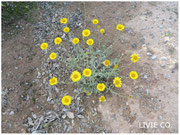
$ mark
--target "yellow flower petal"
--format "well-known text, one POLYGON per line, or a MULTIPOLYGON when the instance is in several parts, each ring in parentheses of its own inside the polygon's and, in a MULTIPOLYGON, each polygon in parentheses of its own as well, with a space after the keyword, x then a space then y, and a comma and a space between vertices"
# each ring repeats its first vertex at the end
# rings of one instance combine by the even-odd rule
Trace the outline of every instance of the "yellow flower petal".
POLYGON ((100 102, 105 102, 106 100, 107 99, 103 96, 102 95, 99 99, 100 102))
POLYGON ((91 38, 92 39, 89 39, 85 42, 90 46, 94 44, 94 40, 91 38))
POLYGON ((100 22, 96 19, 93 19, 92 22, 94 24, 98 24, 100 22))
POLYGON ((108 60, 106 59, 103 63, 106 67, 110 65, 110 60, 108 60))
POLYGON ((135 63, 139 60, 140 56, 139 58, 137 53, 136 55, 136 51, 135 53, 131 55, 131 61, 135 63))
POLYGON ((66 33, 68 33, 70 31, 69 27, 66 27, 62 30, 66 33))
POLYGON ((92 73, 91 69, 87 68, 83 70, 83 75, 86 77, 90 77, 92 73))
POLYGON ((78 44, 79 42, 79 38, 75 38, 72 40, 73 44, 78 44))
POLYGON ((138 78, 138 73, 135 71, 131 71, 129 74, 130 78, 134 80, 138 78))
POLYGON ((102 91, 104 91, 106 87, 104 83, 98 83, 97 86, 97 90, 102 91))
POLYGON ((117 30, 122 31, 124 29, 124 25, 120 24, 119 23, 116 27, 117 30))
POLYGON ((47 43, 42 43, 40 47, 42 50, 47 49, 48 45, 47 43))
POLYGON ((81 78, 81 74, 77 71, 73 71, 73 73, 72 73, 70 78, 71 78, 73 82, 78 82, 81 78))
POLYGON ((105 32, 105 30, 104 29, 100 29, 100 33, 103 35, 105 32))
POLYGON ((68 95, 67 95, 63 97, 61 101, 63 105, 69 106, 71 102, 71 97, 68 95))
POLYGON ((122 83, 121 78, 117 77, 115 77, 113 81, 113 83, 115 86, 116 87, 121 87, 122 83))
POLYGON ((49 56, 50 59, 53 60, 57 57, 56 53, 52 52, 49 56))
POLYGON ((89 29, 84 29, 86 30, 83 30, 82 34, 84 37, 88 37, 91 33, 89 29))
POLYGON ((68 20, 67 18, 61 18, 60 21, 60 23, 65 24, 69 21, 68 20))
POLYGON ((49 84, 52 86, 57 84, 57 82, 58 82, 56 77, 54 77, 49 80, 49 84))
POLYGON ((63 40, 59 37, 57 37, 54 39, 54 43, 57 45, 59 45, 62 41, 63 40))

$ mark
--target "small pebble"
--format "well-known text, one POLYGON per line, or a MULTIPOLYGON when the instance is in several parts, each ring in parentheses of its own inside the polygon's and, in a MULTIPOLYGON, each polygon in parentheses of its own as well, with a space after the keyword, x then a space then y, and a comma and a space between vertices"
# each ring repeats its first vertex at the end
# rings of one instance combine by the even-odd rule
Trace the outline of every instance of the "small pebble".
POLYGON ((157 56, 152 56, 152 58, 151 56, 152 60, 156 60, 157 58, 157 56))
POLYGON ((166 57, 161 57, 161 60, 166 61, 169 59, 166 57))
POLYGON ((148 96, 149 94, 149 90, 147 88, 146 93, 148 96))
POLYGON ((62 118, 65 119, 66 117, 66 115, 62 115, 62 118))
POLYGON ((152 56, 152 53, 148 52, 147 51, 147 56, 152 56))
POLYGON ((147 79, 149 77, 146 75, 144 75, 144 78, 147 79))
POLYGON ((69 126, 67 130, 67 132, 69 132, 74 128, 71 126, 69 126))
POLYGON ((135 44, 132 44, 133 49, 134 48, 138 46, 134 43, 135 44))
POLYGON ((166 64, 161 64, 161 67, 164 68, 166 67, 166 64))
POLYGON ((71 119, 74 119, 74 113, 70 112, 67 112, 67 116, 71 119))
POLYGON ((77 115, 78 118, 83 119, 85 117, 82 115, 77 115))
POLYGON ((8 114, 12 116, 13 114, 14 116, 14 111, 12 111, 8 114))

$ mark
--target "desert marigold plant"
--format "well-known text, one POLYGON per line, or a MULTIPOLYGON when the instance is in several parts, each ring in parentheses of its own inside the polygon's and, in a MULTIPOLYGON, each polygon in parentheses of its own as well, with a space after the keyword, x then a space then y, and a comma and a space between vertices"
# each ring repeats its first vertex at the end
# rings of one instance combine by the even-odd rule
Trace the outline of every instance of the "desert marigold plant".
MULTIPOLYGON (((92 24, 95 31, 85 28, 82 31, 82 36, 73 35, 71 30, 67 26, 68 18, 61 18, 60 21, 61 25, 63 25, 62 30, 64 32, 70 37, 69 42, 73 47, 72 53, 70 55, 68 49, 66 53, 66 57, 60 56, 53 51, 49 56, 52 62, 56 62, 54 59, 62 57, 60 61, 65 65, 65 68, 67 68, 72 72, 68 75, 69 80, 63 83, 70 83, 76 85, 78 88, 78 94, 85 93, 86 96, 92 96, 92 94, 99 95, 99 102, 106 102, 105 94, 109 92, 118 94, 118 90, 120 89, 124 83, 126 77, 127 78, 134 80, 138 79, 138 74, 136 71, 132 71, 126 76, 121 75, 123 69, 120 63, 122 59, 122 55, 120 54, 115 58, 109 57, 113 54, 112 50, 112 46, 107 44, 106 39, 101 39, 105 36, 101 36, 105 33, 105 30, 99 26, 94 26, 100 22, 96 19, 92 19, 92 24)), ((130 55, 129 60, 130 64, 138 62, 140 58, 136 51, 134 54, 130 55)), ((61 104, 68 106, 71 104, 71 96, 67 95, 61 99, 61 104)), ((49 83, 51 86, 60 84, 63 82, 58 82, 58 78, 53 77, 49 79, 49 83)), ((59 45, 63 47, 63 40, 59 37, 54 38, 54 45, 59 45)), ((119 24, 115 26, 117 32, 121 32, 125 28, 123 24, 119 24)), ((40 47, 43 51, 47 49, 48 43, 43 42, 40 47)))

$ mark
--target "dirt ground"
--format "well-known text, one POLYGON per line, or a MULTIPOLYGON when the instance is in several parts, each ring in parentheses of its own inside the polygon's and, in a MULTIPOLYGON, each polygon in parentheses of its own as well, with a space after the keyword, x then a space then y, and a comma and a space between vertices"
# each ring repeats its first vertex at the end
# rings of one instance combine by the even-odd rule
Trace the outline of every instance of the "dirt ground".
MULTIPOLYGON (((126 95, 126 99, 119 96, 110 94, 106 96, 107 101, 103 103, 99 103, 97 98, 93 96, 87 98, 81 99, 87 110, 85 116, 89 115, 91 120, 100 119, 93 125, 98 125, 102 128, 111 133, 178 133, 178 45, 178 2, 96 2, 76 3, 70 2, 71 7, 66 9, 72 11, 79 8, 83 11, 87 26, 90 30, 93 26, 89 25, 92 19, 96 18, 100 21, 99 25, 105 29, 106 33, 104 36, 105 39, 111 39, 114 51, 113 58, 120 53, 128 57, 133 53, 137 52, 141 58, 138 62, 133 64, 125 69, 121 74, 128 76, 129 72, 133 70, 139 72, 139 78, 133 82, 130 78, 122 80, 123 84, 119 91, 122 95, 126 95), (158 122, 158 128, 139 127, 144 122, 158 122), (118 23, 125 25, 125 30, 118 34, 115 28, 118 23), (90 114, 90 110, 97 107, 97 116, 90 114), (170 124, 170 127, 163 128, 159 125, 164 122, 170 124), (96 103, 89 102, 91 100, 96 103)), ((24 133, 29 132, 23 124, 28 117, 33 113, 40 117, 46 110, 54 110, 56 104, 49 104, 47 101, 46 91, 41 86, 34 83, 34 79, 38 76, 37 68, 40 69, 43 62, 47 59, 47 55, 43 55, 39 47, 37 47, 32 36, 35 29, 33 25, 21 20, 20 22, 24 29, 17 34, 10 37, 6 36, 10 29, 2 29, 2 96, 2 133, 24 133)), ((79 126, 79 120, 75 118, 75 124, 70 132, 77 134, 79 126)), ((48 132, 65 132, 52 126, 48 128, 48 132)), ((96 129, 92 128, 85 128, 83 132, 97 132, 96 129)), ((120 64, 124 66, 128 64, 127 59, 120 64)))

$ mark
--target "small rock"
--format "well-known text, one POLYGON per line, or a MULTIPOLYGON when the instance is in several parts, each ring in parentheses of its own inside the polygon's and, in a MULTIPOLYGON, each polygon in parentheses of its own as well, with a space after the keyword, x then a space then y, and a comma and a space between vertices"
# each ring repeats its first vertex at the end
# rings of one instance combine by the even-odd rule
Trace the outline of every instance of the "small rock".
POLYGON ((161 57, 161 60, 166 61, 169 59, 166 57, 161 57))
POLYGON ((152 53, 148 52, 147 51, 147 56, 152 56, 152 53))
POLYGON ((164 68, 166 67, 166 64, 161 64, 161 67, 164 68))
POLYGON ((62 118, 65 119, 66 117, 66 115, 62 115, 62 118))
POLYGON ((82 115, 77 115, 78 118, 83 119, 85 117, 82 115))
POLYGON ((149 77, 146 75, 144 75, 144 78, 147 79, 149 77))
POLYGON ((13 114, 14 116, 14 111, 12 111, 8 114, 12 116, 13 114))
POLYGON ((29 126, 34 126, 34 124, 31 118, 29 116, 28 118, 28 122, 29 126))
POLYGON ((18 59, 22 59, 22 56, 18 56, 18 59))
POLYGON ((161 121, 163 117, 161 116, 159 116, 159 117, 161 121))
POLYGON ((67 112, 67 116, 71 119, 74 119, 74 113, 70 112, 67 112))
POLYGON ((67 132, 69 132, 74 128, 71 126, 69 126, 67 130, 67 132))
POLYGON ((148 96, 149 94, 149 90, 147 88, 146 93, 148 96))
POLYGON ((156 60, 157 58, 157 56, 152 56, 152 58, 151 56, 152 60, 156 60))
POLYGON ((53 24, 55 22, 55 18, 53 18, 52 20, 53 24))
POLYGON ((132 47, 135 48, 138 46, 134 43, 133 45, 132 43, 132 47))
POLYGON ((37 119, 37 115, 32 112, 32 117, 35 119, 37 119))

